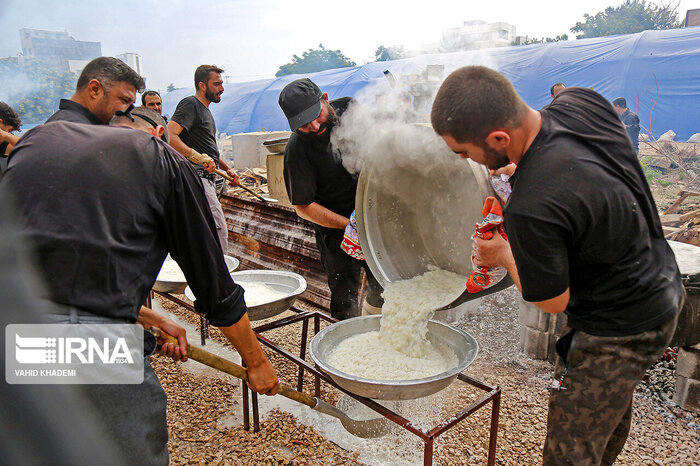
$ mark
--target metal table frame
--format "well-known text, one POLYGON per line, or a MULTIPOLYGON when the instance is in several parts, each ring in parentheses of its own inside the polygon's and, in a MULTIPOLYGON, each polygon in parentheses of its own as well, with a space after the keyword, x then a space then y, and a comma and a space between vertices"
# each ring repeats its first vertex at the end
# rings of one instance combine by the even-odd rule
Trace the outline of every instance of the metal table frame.
MULTIPOLYGON (((305 360, 308 339, 309 323, 313 318, 314 333, 320 332, 320 319, 333 323, 338 321, 319 311, 305 311, 293 306, 290 310, 297 314, 253 328, 260 342, 272 350, 299 366, 296 390, 302 391, 305 371, 307 371, 314 376, 314 390, 316 398, 320 396, 320 382, 322 381, 332 386, 422 439, 424 443, 424 465, 432 465, 435 439, 442 434, 487 404, 492 403, 492 409, 489 436, 489 444, 487 465, 495 465, 495 459, 501 392, 500 387, 490 385, 461 373, 457 377, 459 381, 475 387, 486 392, 482 397, 475 401, 455 415, 428 430, 423 429, 413 424, 407 419, 371 399, 356 395, 339 386, 326 374, 305 360), (260 333, 302 321, 302 330, 299 357, 280 347, 260 333)), ((249 390, 246 383, 242 383, 244 429, 250 430, 250 411, 252 407, 254 433, 259 431, 259 412, 257 394, 249 390)))
MULTIPOLYGON (((371 399, 356 395, 339 386, 326 374, 305 360, 309 337, 310 320, 313 320, 314 334, 319 333, 321 320, 331 323, 337 322, 337 320, 319 311, 306 311, 293 306, 289 309, 296 314, 253 328, 259 342, 298 366, 296 390, 302 391, 306 371, 314 376, 314 396, 320 397, 322 381, 332 386, 422 439, 424 443, 423 463, 427 466, 433 464, 434 444, 436 438, 487 404, 492 403, 487 464, 491 466, 495 465, 495 458, 501 395, 501 389, 461 373, 457 377, 458 381, 465 383, 485 392, 485 394, 455 415, 427 430, 415 425, 405 418, 371 399), (302 323, 302 333, 298 357, 281 347, 262 335, 263 332, 300 322, 302 323)), ((243 428, 250 431, 252 409, 253 432, 260 431, 260 420, 257 394, 249 389, 246 382, 241 380, 243 408, 243 428)), ((153 291, 155 293, 191 311, 196 312, 191 304, 168 293, 153 291)), ((207 319, 199 313, 201 344, 205 346, 205 340, 209 336, 207 319)), ((147 304, 150 308, 152 296, 149 296, 147 304)))

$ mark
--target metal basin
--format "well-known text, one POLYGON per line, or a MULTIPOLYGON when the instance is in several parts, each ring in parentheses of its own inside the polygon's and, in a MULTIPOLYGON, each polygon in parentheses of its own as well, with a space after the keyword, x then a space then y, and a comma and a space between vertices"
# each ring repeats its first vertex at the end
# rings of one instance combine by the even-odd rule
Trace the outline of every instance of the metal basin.
POLYGON ((427 378, 408 380, 372 380, 351 375, 338 370, 327 363, 328 357, 341 341, 349 337, 367 332, 379 330, 381 316, 364 316, 337 322, 325 328, 313 338, 310 348, 310 355, 316 364, 339 385, 354 394, 380 400, 406 400, 424 397, 442 390, 451 384, 460 372, 467 368, 475 359, 478 351, 478 344, 472 336, 462 330, 437 321, 428 321, 428 338, 432 341, 438 341, 449 346, 456 354, 458 361, 457 367, 443 373, 427 378))
MULTIPOLYGON (((356 217, 360 242, 368 265, 373 274, 382 285, 424 274, 433 267, 468 276, 471 271, 471 244, 476 222, 481 221, 483 204, 487 196, 496 196, 490 184, 487 168, 468 160, 460 159, 429 126, 416 125, 404 131, 384 134, 366 159, 359 178, 356 199, 356 217)), ((488 289, 471 300, 498 290, 488 289)))
POLYGON ((280 138, 276 139, 268 140, 261 144, 267 149, 269 153, 274 154, 282 153, 284 152, 289 139, 289 137, 280 138))
MULTIPOLYGON (((289 309, 295 302, 298 296, 306 290, 306 280, 300 275, 293 272, 269 270, 244 270, 230 273, 235 283, 253 282, 264 283, 276 290, 286 294, 283 298, 270 302, 248 307, 248 316, 251 321, 261 320, 275 316, 289 309)), ((190 287, 186 287, 185 292, 185 296, 192 301, 196 299, 190 287)))
MULTIPOLYGON (((154 290, 160 292, 167 293, 182 294, 185 290, 187 284, 186 280, 170 281, 157 278, 152 288, 154 290)), ((224 259, 228 267, 229 272, 233 272, 239 265, 239 260, 230 256, 224 256, 224 259)), ((165 266, 167 262, 174 263, 174 259, 168 254, 164 262, 163 266, 165 266)))

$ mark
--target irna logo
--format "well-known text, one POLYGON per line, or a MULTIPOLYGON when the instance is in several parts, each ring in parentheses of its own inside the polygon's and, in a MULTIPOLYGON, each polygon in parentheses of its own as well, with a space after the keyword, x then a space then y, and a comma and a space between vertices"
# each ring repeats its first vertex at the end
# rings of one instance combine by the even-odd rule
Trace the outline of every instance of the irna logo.
POLYGON ((57 337, 22 337, 16 333, 16 361, 21 364, 70 364, 74 363, 91 364, 97 362, 105 364, 133 364, 134 360, 130 352, 125 339, 121 337, 112 339, 108 338, 57 337))

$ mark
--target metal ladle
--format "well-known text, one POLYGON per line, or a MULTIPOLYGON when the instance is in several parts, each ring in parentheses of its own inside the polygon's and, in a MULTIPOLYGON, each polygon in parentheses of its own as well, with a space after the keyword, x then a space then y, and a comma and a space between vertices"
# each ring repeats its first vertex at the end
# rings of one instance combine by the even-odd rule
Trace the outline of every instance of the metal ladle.
MULTIPOLYGON (((388 433, 390 426, 386 418, 381 417, 367 420, 355 420, 339 409, 317 398, 305 394, 280 383, 278 387, 278 394, 308 406, 314 410, 339 419, 346 430, 353 435, 363 438, 375 438, 380 437, 388 433)), ((244 381, 249 381, 246 369, 241 366, 193 345, 187 345, 187 356, 198 362, 234 376, 244 381)), ((168 343, 179 344, 177 339, 155 327, 151 327, 150 331, 157 339, 159 344, 168 343)))
POLYGON ((504 278, 494 285, 484 290, 475 293, 471 293, 466 289, 454 300, 450 303, 435 310, 434 312, 446 311, 464 303, 502 290, 510 286, 514 283, 510 276, 506 275, 504 278))

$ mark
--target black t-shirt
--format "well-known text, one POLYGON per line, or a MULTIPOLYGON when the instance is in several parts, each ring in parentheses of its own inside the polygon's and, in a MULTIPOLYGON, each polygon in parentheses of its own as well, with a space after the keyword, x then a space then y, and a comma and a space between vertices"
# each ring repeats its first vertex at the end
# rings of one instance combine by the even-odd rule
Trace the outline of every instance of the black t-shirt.
POLYGON ((569 288, 571 299, 566 311, 569 325, 592 334, 604 336, 629 335, 652 329, 671 318, 678 309, 681 291, 680 277, 674 255, 663 235, 654 200, 625 130, 607 100, 591 90, 580 88, 567 88, 546 108, 541 110, 542 128, 523 157, 510 180, 513 190, 505 210, 505 224, 522 284, 524 300, 542 301, 556 297, 569 288))
POLYGON ((97 117, 93 114, 85 107, 71 100, 65 99, 61 99, 59 105, 59 110, 52 115, 46 122, 63 121, 68 121, 76 123, 92 124, 97 125, 102 124, 97 117))
MULTIPOLYGON (((219 165, 219 154, 218 147, 216 143, 216 126, 211 111, 194 96, 189 96, 179 102, 171 120, 179 124, 184 128, 179 136, 185 144, 200 153, 207 155, 214 159, 217 169, 219 165)), ((206 172, 202 166, 195 165, 195 169, 200 177, 212 180, 215 178, 215 174, 206 172)))
MULTIPOLYGON (((349 217, 355 206, 355 197, 357 186, 357 180, 343 167, 341 156, 332 147, 330 143, 330 134, 332 126, 325 136, 316 138, 301 135, 295 132, 291 135, 285 150, 284 161, 284 176, 286 188, 292 205, 306 205, 315 202, 338 214, 349 217)), ((344 97, 329 102, 339 118, 346 109, 352 100, 348 97, 344 97)))
POLYGON ((35 248, 51 299, 57 303, 81 308, 98 315, 135 321, 168 252, 180 265, 196 297, 195 308, 206 315, 213 325, 226 326, 236 323, 246 311, 242 288, 233 283, 223 258, 214 223, 201 182, 188 162, 162 141, 146 133, 128 128, 79 124, 68 122, 53 122, 32 129, 16 144, 9 161, 9 167, 0 184, 12 193, 21 223, 21 236, 35 248))

